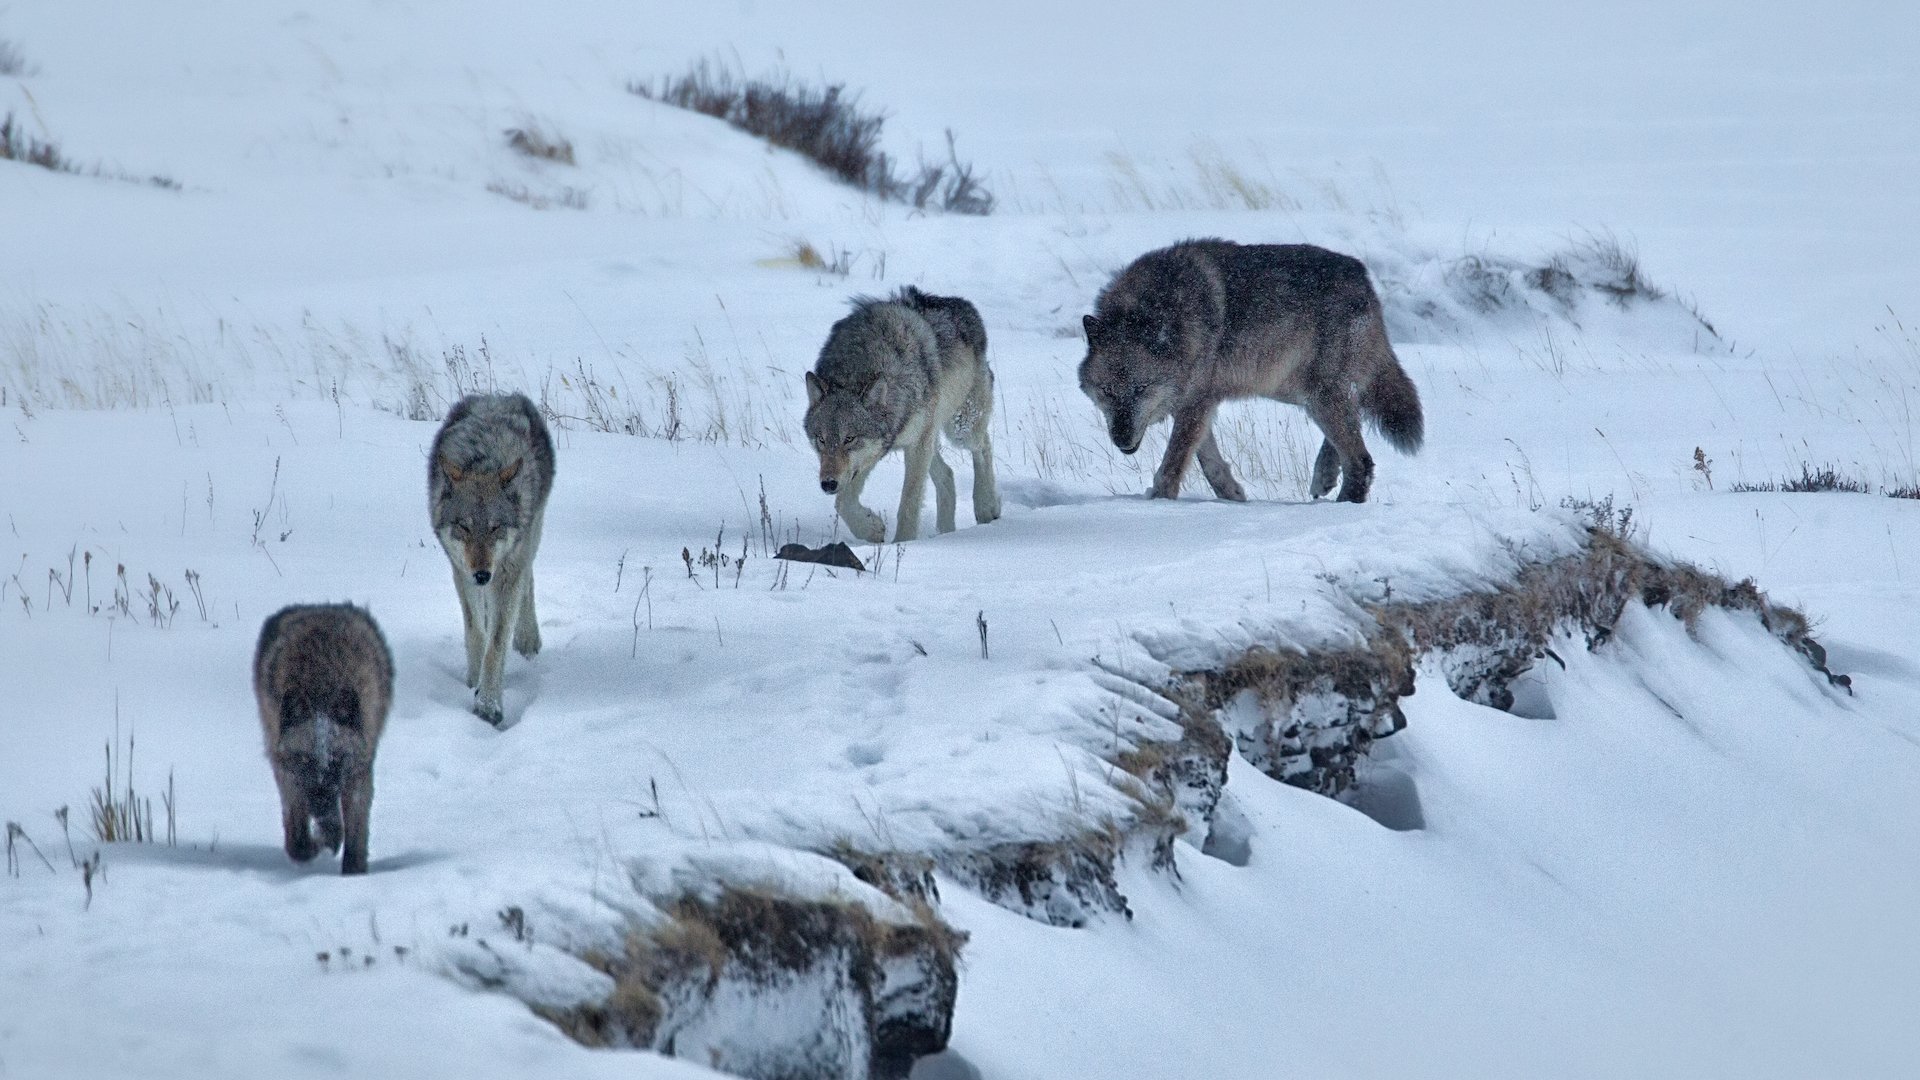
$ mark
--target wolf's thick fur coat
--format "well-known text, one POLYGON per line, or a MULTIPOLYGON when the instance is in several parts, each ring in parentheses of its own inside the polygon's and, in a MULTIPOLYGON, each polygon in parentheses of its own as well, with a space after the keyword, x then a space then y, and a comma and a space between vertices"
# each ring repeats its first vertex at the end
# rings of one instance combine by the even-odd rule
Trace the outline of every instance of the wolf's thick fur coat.
POLYGON ((855 536, 874 544, 885 540, 885 521, 858 500, 872 468, 894 448, 906 454, 906 473, 895 528, 895 540, 917 539, 925 485, 930 475, 936 490, 937 531, 955 528, 954 476, 938 452, 939 434, 971 453, 973 464, 973 509, 978 523, 996 520, 1001 510, 994 479, 989 424, 993 401, 993 377, 986 361, 986 331, 976 308, 964 299, 931 295, 907 286, 888 299, 855 298, 852 312, 833 325, 813 370, 805 375, 809 404, 803 426, 819 458, 822 489, 835 495, 837 510, 855 536))
POLYGON ((428 456, 428 498, 431 523, 449 559, 461 606, 467 654, 467 682, 475 691, 474 712, 496 726, 503 721, 502 687, 507 643, 524 656, 536 654, 541 646, 534 595, 533 563, 541 538, 544 512, 554 479, 554 448, 546 425, 531 401, 522 395, 470 395, 452 407, 434 440, 428 456))
POLYGON ((267 752, 281 796, 285 850, 295 861, 308 861, 322 845, 332 852, 343 848, 342 873, 357 874, 367 872, 369 815, 373 791, 372 765, 393 695, 393 663, 386 641, 368 612, 348 604, 288 606, 267 619, 259 636, 254 663, 254 685, 267 752), (316 824, 321 837, 317 845, 312 830, 316 824))
POLYGON ((1083 319, 1089 348, 1079 372, 1081 387, 1105 415, 1111 440, 1125 453, 1135 452, 1146 429, 1171 414, 1174 428, 1151 491, 1153 497, 1176 498, 1189 462, 1197 455, 1209 484, 1222 499, 1245 499, 1211 432, 1214 412, 1225 401, 1259 396, 1303 406, 1325 436, 1315 463, 1311 494, 1318 499, 1340 481, 1339 500, 1365 501, 1375 468, 1361 433, 1363 416, 1402 452, 1417 452, 1425 434, 1419 395, 1388 342, 1380 304, 1362 262, 1313 245, 1243 245, 1215 238, 1187 241, 1145 254, 1117 274, 1097 297, 1094 312, 1083 319))

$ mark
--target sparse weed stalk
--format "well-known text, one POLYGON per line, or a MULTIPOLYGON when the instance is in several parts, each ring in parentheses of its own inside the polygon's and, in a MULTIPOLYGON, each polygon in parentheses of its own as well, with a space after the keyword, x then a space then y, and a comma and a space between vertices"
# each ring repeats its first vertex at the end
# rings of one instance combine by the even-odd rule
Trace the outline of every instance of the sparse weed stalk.
POLYGON ((117 563, 112 601, 109 610, 111 616, 121 618, 131 618, 133 591, 126 574, 126 569, 123 563, 117 563))
MULTIPOLYGON (((281 517, 284 524, 287 515, 283 498, 278 495, 277 484, 281 462, 277 455, 266 501, 262 507, 252 510, 253 526, 250 544, 265 555, 278 574, 280 570, 278 565, 261 534, 277 502, 281 505, 281 517)), ((125 585, 125 569, 123 564, 117 568, 121 584, 116 587, 116 606, 120 608, 122 614, 130 614, 125 601, 121 595, 125 585)), ((290 527, 279 534, 279 541, 284 542, 292 532, 290 527)))
MULTIPOLYGON (((102 606, 93 603, 91 567, 95 557, 90 549, 83 551, 75 544, 68 550, 64 567, 57 563, 47 568, 45 584, 38 610, 45 612, 73 609, 75 594, 79 590, 83 614, 93 616, 104 614, 111 619, 132 619, 136 610, 144 610, 146 622, 158 629, 171 628, 183 603, 170 583, 148 571, 144 590, 134 586, 124 563, 116 563, 110 600, 102 606)), ((11 592, 18 597, 28 618, 36 609, 18 569, 0 581, 0 605, 5 605, 11 592)), ((194 598, 201 621, 211 621, 199 572, 187 569, 184 574, 187 593, 194 598)), ((19 566, 24 570, 31 557, 23 553, 19 566)))
POLYGON ((6 871, 8 876, 16 878, 20 877, 20 853, 18 845, 23 844, 37 856, 49 872, 56 872, 54 867, 18 822, 8 821, 5 825, 5 845, 6 871))
POLYGON ((171 626, 180 606, 170 587, 160 582, 155 575, 148 573, 148 589, 142 596, 147 608, 149 621, 156 627, 164 629, 171 626))
POLYGON ((1704 483, 1709 491, 1713 490, 1712 473, 1712 459, 1707 457, 1702 447, 1696 446, 1693 456, 1692 469, 1701 476, 1704 483))

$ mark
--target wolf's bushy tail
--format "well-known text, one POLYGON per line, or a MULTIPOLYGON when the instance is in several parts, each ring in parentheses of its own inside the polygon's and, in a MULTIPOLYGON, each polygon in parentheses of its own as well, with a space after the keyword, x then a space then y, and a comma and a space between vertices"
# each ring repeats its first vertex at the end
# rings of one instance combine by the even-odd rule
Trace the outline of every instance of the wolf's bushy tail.
POLYGON ((1399 451, 1412 455, 1421 448, 1424 438, 1424 414, 1417 389, 1383 339, 1379 344, 1384 353, 1372 380, 1360 393, 1360 408, 1382 435, 1399 451))

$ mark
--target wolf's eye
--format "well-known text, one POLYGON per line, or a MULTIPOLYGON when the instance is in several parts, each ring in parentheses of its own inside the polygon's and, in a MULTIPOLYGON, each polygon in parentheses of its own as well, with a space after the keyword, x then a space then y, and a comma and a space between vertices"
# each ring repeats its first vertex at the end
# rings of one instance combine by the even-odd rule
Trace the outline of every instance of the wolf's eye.
POLYGON ((848 435, 843 438, 842 443, 843 447, 851 447, 857 441, 856 436, 848 435))
POLYGON ((455 523, 450 529, 456 539, 465 540, 469 538, 469 532, 465 525, 455 523))

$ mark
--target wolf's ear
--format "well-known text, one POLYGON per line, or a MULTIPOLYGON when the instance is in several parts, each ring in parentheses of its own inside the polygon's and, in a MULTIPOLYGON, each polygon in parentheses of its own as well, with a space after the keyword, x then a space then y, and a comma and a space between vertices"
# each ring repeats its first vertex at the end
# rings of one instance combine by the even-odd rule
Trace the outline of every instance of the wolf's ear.
POLYGON ((455 483, 460 483, 464 477, 464 471, 455 465, 450 458, 443 455, 440 459, 441 469, 448 479, 455 483))
POLYGON ((805 382, 809 406, 817 404, 824 398, 826 388, 824 383, 812 370, 805 373, 805 382))
POLYGON ((1083 327, 1087 339, 1090 344, 1094 342, 1101 332, 1102 324, 1093 314, 1083 315, 1083 327))
POLYGON ((500 471, 499 476, 499 481, 502 485, 512 482, 519 472, 525 459, 519 457, 510 465, 500 471))

